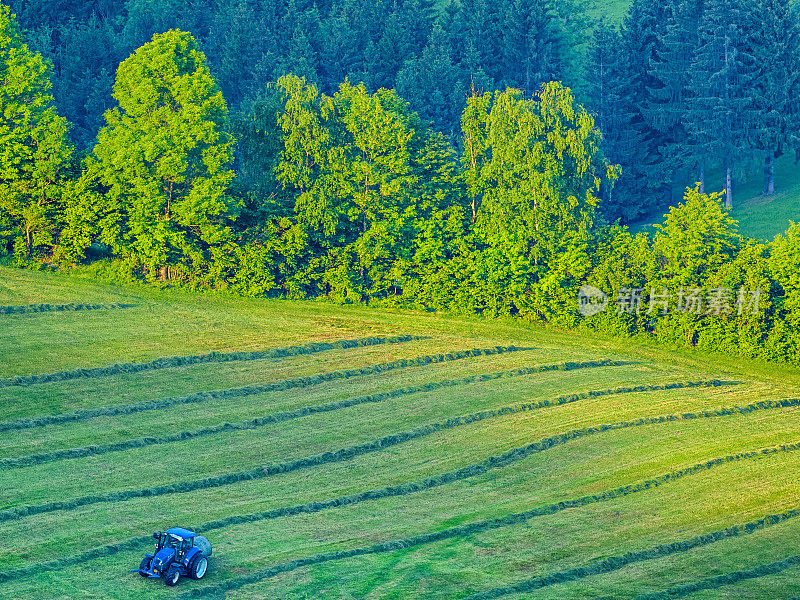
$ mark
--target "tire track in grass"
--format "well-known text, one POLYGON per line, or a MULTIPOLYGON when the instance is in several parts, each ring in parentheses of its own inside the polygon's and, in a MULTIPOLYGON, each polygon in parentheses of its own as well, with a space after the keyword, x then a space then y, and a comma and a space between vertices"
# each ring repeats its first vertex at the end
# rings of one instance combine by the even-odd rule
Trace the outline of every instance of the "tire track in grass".
MULTIPOLYGON (((502 416, 520 413, 541 408, 540 402, 481 412, 423 426, 404 432, 387 436, 362 444, 288 461, 261 466, 248 470, 140 489, 119 491, 93 495, 35 505, 27 505, 0 511, 0 523, 34 515, 58 511, 70 511, 80 507, 97 504, 122 502, 137 498, 161 496, 220 487, 243 481, 254 480, 322 465, 348 461, 354 458, 439 432, 502 416)), ((757 411, 800 406, 800 400, 764 401, 744 407, 734 407, 688 414, 642 418, 632 421, 609 424, 575 430, 545 438, 527 447, 519 448, 514 452, 525 453, 540 452, 572 440, 590 436, 602 432, 673 421, 683 421, 751 413, 757 411)))
POLYGON ((19 314, 26 314, 48 312, 83 311, 96 310, 110 310, 134 308, 139 305, 133 304, 116 303, 108 304, 101 304, 72 303, 63 305, 43 304, 39 304, 15 306, 0 306, 0 315, 19 314))
MULTIPOLYGON (((545 366, 517 369, 509 371, 484 374, 453 380, 446 380, 401 388, 389 391, 350 399, 274 413, 235 424, 228 423, 160 436, 152 436, 83 447, 65 449, 25 456, 0 459, 0 469, 8 469, 19 468, 68 459, 100 455, 108 453, 188 440, 228 432, 250 430, 315 414, 328 412, 368 403, 378 403, 385 400, 413 394, 466 385, 473 383, 526 375, 559 369, 565 365, 543 365, 545 366)), ((641 391, 651 391, 689 387, 720 385, 719 381, 672 383, 669 388, 662 386, 639 386, 635 388, 622 388, 564 396, 551 403, 558 404, 604 395, 641 391)))
MULTIPOLYGON (((731 527, 682 541, 659 545, 643 551, 633 552, 597 561, 585 566, 556 572, 540 577, 470 595, 464 600, 490 600, 514 593, 531 591, 596 575, 612 572, 634 563, 655 559, 700 547, 725 539, 749 534, 800 516, 800 509, 794 509, 784 513, 767 516, 759 520, 731 527)), ((416 547, 444 540, 468 536, 522 523, 537 515, 531 513, 540 511, 530 511, 411 537, 398 539, 350 550, 329 552, 278 564, 266 569, 230 579, 219 584, 194 589, 177 596, 181 600, 210 596, 223 596, 227 592, 301 568, 322 563, 416 547)))
POLYGON ((331 342, 320 342, 297 346, 259 351, 222 353, 216 352, 200 355, 164 357, 145 363, 122 363, 101 367, 69 370, 52 373, 0 379, 0 387, 19 386, 29 386, 34 384, 79 379, 108 377, 119 374, 128 374, 198 364, 271 359, 313 354, 335 349, 347 349, 388 344, 395 344, 431 338, 407 335, 388 337, 371 337, 331 342))
POLYGON ((178 405, 200 403, 216 399, 234 398, 260 394, 272 391, 282 391, 294 388, 301 388, 336 380, 343 380, 365 375, 405 368, 458 360, 478 356, 487 356, 528 350, 532 348, 520 348, 511 346, 486 349, 477 349, 417 357, 413 359, 400 359, 392 362, 382 363, 360 368, 343 370, 243 387, 222 390, 199 392, 189 395, 81 410, 70 413, 24 418, 0 423, 0 432, 14 431, 88 420, 100 417, 122 415, 169 408, 178 405))
MULTIPOLYGON (((203 533, 238 525, 301 514, 308 514, 382 498, 403 496, 423 491, 483 474, 494 469, 510 465, 527 458, 528 454, 519 452, 515 449, 504 454, 458 470, 409 483, 372 490, 332 499, 276 508, 264 512, 233 516, 192 526, 193 530, 203 533)), ((800 443, 794 443, 735 454, 713 459, 651 479, 586 496, 549 505, 529 512, 531 517, 551 515, 564 510, 609 501, 635 493, 656 488, 725 464, 799 450, 800 443)), ((47 571, 58 570, 124 551, 140 549, 143 544, 149 543, 151 536, 142 536, 91 549, 78 554, 20 568, 0 574, 0 583, 47 571)))
POLYGON ((686 584, 676 585, 660 592, 637 595, 633 600, 668 600, 682 597, 699 591, 716 589, 748 580, 776 574, 794 567, 800 566, 800 555, 795 555, 772 563, 760 565, 751 569, 737 571, 686 584))

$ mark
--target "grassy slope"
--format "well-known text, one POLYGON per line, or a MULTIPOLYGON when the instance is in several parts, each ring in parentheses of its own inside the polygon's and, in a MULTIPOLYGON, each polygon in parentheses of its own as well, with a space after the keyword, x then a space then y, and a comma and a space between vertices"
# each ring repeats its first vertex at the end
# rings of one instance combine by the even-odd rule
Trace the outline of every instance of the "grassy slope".
MULTIPOLYGON (((738 221, 742 234, 757 239, 769 241, 777 235, 785 232, 792 222, 800 221, 800 165, 795 164, 793 158, 783 158, 776 163, 776 193, 770 197, 762 195, 763 181, 756 174, 748 180, 738 185, 734 191, 734 205, 732 216, 738 221)), ((663 211, 659 211, 630 226, 633 232, 650 231, 653 223, 662 223, 663 211)), ((722 184, 717 184, 722 175, 712 174, 707 183, 707 191, 722 191, 722 184)))
MULTIPOLYGON (((252 384, 454 350, 515 344, 529 350, 401 369, 302 388, 0 434, 0 459, 202 427, 424 383, 541 364, 603 358, 630 359, 635 365, 552 372, 476 383, 317 414, 245 431, 0 471, 0 510, 212 476, 342 448, 456 416, 589 390, 713 378, 743 381, 743 385, 612 395, 490 419, 432 434, 346 460, 194 492, 103 503, 0 522, 0 573, 79 553, 175 524, 201 528, 209 521, 405 483, 458 469, 553 435, 584 427, 665 414, 678 414, 796 396, 800 374, 795 370, 690 353, 677 353, 595 337, 546 331, 517 324, 306 302, 262 301, 105 286, 56 275, 0 269, 0 304, 127 301, 139 306, 126 310, 0 316, 0 376, 22 375, 180 354, 278 347, 306 342, 402 333, 430 336, 425 340, 270 360, 199 365, 100 378, 0 388, 0 421, 252 384)), ((743 523, 798 506, 800 451, 728 463, 637 494, 535 518, 526 523, 389 552, 308 566, 228 593, 230 598, 462 598, 474 592, 743 523)), ((739 415, 647 425, 579 438, 480 475, 405 496, 376 499, 334 509, 219 528, 208 533, 216 548, 210 573, 204 582, 181 581, 180 592, 215 584, 292 559, 426 533, 514 513, 649 479, 714 458, 800 440, 800 409, 784 408, 739 415)), ((623 598, 795 555, 800 518, 752 534, 513 598, 623 598)), ((175 598, 176 591, 127 573, 147 547, 141 546, 59 570, 31 574, 0 584, 0 598, 175 598)), ((797 569, 719 590, 708 597, 786 598, 800 593, 797 569)))

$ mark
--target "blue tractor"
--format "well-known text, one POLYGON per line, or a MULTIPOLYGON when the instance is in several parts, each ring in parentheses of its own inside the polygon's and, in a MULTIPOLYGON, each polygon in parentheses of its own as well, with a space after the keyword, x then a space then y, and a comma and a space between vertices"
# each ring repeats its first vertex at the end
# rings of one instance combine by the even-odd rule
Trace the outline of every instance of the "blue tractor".
POLYGON ((194 532, 178 527, 174 527, 163 532, 157 531, 152 535, 156 540, 156 554, 146 554, 138 569, 131 569, 131 571, 140 573, 142 577, 159 578, 163 577, 166 585, 175 587, 181 576, 187 576, 193 579, 200 580, 206 574, 208 566, 208 559, 211 555, 212 551, 211 545, 205 537, 199 536, 194 532))

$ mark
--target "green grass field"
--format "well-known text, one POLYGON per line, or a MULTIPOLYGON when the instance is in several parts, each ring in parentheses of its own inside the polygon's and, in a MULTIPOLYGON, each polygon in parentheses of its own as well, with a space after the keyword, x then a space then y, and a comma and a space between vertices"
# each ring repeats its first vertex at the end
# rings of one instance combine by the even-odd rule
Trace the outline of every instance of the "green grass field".
POLYGON ((0 598, 118 599, 220 597, 240 599, 433 599, 744 598, 779 600, 800 596, 800 446, 800 372, 784 367, 645 346, 637 342, 550 331, 517 323, 312 302, 270 301, 111 286, 60 275, 0 268, 0 306, 84 303, 136 305, 128 308, 0 314, 0 598), (209 573, 201 582, 183 578, 176 589, 129 572, 151 546, 150 533, 175 525, 197 529, 215 545, 209 573), (202 355, 220 353, 195 361, 153 363, 139 371, 128 366, 98 369, 120 363, 147 363, 160 357, 202 355), (224 353, 295 348, 264 359, 224 353), (308 344, 367 338, 360 346, 327 348, 308 344), (14 378, 64 372, 47 380, 14 378))

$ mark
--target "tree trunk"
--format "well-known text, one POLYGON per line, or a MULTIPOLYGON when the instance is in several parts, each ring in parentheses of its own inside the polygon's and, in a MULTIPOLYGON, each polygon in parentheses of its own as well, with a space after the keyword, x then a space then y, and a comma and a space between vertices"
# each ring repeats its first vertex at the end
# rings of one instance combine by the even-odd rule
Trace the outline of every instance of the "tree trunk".
POLYGON ((764 196, 770 196, 775 193, 775 151, 771 149, 768 152, 766 162, 765 173, 764 196))
POLYGON ((703 161, 700 165, 699 176, 699 189, 700 193, 705 193, 705 165, 703 161))
POLYGON ((726 176, 725 184, 726 202, 726 206, 729 210, 733 207, 732 198, 732 169, 730 164, 726 164, 726 170, 725 168, 726 176))

